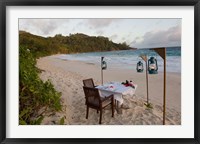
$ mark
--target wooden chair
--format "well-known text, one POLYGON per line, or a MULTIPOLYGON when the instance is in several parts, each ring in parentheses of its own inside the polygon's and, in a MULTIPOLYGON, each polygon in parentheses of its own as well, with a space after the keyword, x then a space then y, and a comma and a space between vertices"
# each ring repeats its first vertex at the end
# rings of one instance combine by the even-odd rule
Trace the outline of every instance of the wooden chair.
POLYGON ((111 104, 112 113, 112 117, 114 117, 114 98, 113 94, 109 96, 104 98, 100 97, 100 96, 99 92, 97 88, 92 88, 84 86, 83 87, 83 88, 85 95, 87 110, 86 115, 86 119, 88 119, 89 109, 90 108, 96 109, 98 114, 98 111, 100 111, 100 115, 99 124, 101 124, 102 116, 102 110, 107 106, 111 104))
POLYGON ((94 88, 95 86, 92 78, 87 79, 83 80, 83 82, 84 86, 94 88))

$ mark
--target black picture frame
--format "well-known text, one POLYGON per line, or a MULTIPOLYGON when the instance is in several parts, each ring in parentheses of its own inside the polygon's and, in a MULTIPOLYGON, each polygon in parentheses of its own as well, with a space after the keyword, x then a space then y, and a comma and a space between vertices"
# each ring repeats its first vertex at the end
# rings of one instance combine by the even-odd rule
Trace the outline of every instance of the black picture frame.
POLYGON ((0 3, 0 46, 1 44, 0 51, 0 67, 1 71, 0 80, 0 93, 1 91, 0 100, 0 142, 3 144, 12 144, 35 143, 41 143, 45 144, 58 143, 65 143, 69 144, 84 143, 90 144, 95 143, 99 144, 102 143, 113 143, 117 144, 121 143, 126 144, 146 143, 151 144, 157 143, 174 144, 200 144, 200 106, 199 89, 198 87, 200 79, 198 74, 200 69, 199 65, 200 59, 199 57, 200 53, 199 51, 200 31, 199 27, 200 23, 200 4, 199 0, 122 0, 108 0, 104 1, 98 0, 1 0, 0 3), (92 139, 88 138, 82 139, 84 138, 70 138, 64 139, 66 138, 59 139, 55 138, 51 139, 43 138, 30 139, 24 138, 16 139, 18 138, 7 138, 6 135, 6 7, 9 6, 64 6, 69 6, 194 6, 194 12, 195 20, 194 25, 195 31, 194 29, 195 35, 195 49, 194 58, 195 62, 194 64, 195 70, 194 77, 195 75, 194 88, 195 93, 194 100, 194 113, 195 111, 194 118, 194 138, 150 138, 136 138, 121 139, 108 138, 110 139, 100 138, 92 139))

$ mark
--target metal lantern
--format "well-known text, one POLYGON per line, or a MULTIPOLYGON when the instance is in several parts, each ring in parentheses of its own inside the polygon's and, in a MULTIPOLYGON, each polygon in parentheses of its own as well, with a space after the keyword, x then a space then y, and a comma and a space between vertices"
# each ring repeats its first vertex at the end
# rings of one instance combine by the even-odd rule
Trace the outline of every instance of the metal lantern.
POLYGON ((144 68, 143 70, 143 64, 140 60, 137 64, 136 70, 138 71, 136 72, 143 72, 144 68))
POLYGON ((101 57, 101 74, 102 86, 103 84, 103 70, 106 70, 107 68, 107 64, 105 60, 104 62, 104 57, 101 57))
POLYGON ((158 72, 158 68, 157 61, 154 57, 150 57, 150 59, 148 61, 148 68, 149 74, 157 74, 158 72))
POLYGON ((106 61, 103 60, 104 58, 105 57, 101 57, 101 64, 102 70, 106 70, 107 69, 107 65, 106 61))

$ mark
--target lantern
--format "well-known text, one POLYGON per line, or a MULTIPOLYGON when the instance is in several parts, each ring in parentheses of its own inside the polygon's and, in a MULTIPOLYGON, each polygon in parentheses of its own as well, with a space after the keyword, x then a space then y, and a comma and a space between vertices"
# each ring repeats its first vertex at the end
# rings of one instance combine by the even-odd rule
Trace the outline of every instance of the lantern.
POLYGON ((148 61, 148 68, 149 74, 157 74, 158 72, 158 68, 157 61, 154 57, 150 57, 150 59, 148 61))
POLYGON ((143 64, 140 60, 137 64, 136 70, 138 71, 136 72, 143 72, 143 64))
POLYGON ((107 65, 106 61, 102 60, 105 58, 103 57, 101 57, 101 74, 102 84, 103 86, 103 70, 106 70, 107 69, 107 65))
POLYGON ((102 70, 106 70, 107 69, 107 65, 106 61, 102 60, 105 58, 103 57, 101 57, 101 66, 102 70))

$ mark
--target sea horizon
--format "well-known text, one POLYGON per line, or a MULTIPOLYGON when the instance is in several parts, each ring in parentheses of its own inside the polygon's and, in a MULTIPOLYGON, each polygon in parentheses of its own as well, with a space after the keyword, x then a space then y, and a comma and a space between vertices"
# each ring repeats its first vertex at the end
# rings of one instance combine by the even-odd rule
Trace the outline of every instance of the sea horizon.
MULTIPOLYGON (((125 70, 127 69, 136 71, 136 66, 138 61, 142 61, 145 69, 145 63, 140 56, 141 55, 147 55, 148 59, 151 57, 153 57, 157 59, 158 67, 158 72, 163 72, 163 60, 155 51, 147 49, 139 49, 135 50, 120 50, 101 52, 89 52, 85 53, 67 54, 63 54, 58 56, 59 59, 80 61, 92 64, 98 65, 100 66, 101 59, 102 55, 107 64, 107 69, 111 69, 120 68, 125 70)), ((176 46, 178 47, 167 47, 166 50, 166 71, 169 72, 181 73, 181 47, 176 46)))

